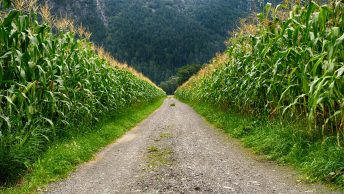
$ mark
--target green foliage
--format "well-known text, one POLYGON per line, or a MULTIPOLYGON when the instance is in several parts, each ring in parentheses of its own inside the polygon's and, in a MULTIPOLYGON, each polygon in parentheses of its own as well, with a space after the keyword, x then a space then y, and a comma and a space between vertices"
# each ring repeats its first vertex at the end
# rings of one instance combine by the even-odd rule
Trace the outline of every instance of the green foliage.
POLYGON ((183 99, 220 105, 241 112, 273 118, 279 116, 286 118, 295 118, 302 117, 308 120, 308 132, 314 140, 321 138, 325 141, 327 137, 336 136, 338 145, 343 145, 344 135, 344 17, 344 7, 342 1, 330 1, 329 4, 319 5, 314 2, 310 2, 306 6, 294 5, 288 15, 287 11, 279 11, 286 5, 280 5, 275 8, 268 4, 264 13, 259 14, 259 23, 256 27, 248 26, 243 26, 236 37, 229 40, 230 44, 226 53, 228 60, 215 68, 210 67, 191 79, 177 91, 176 95, 183 99), (253 33, 240 33, 249 27, 253 33))
MULTIPOLYGON (((87 0, 81 2, 77 0, 69 1, 71 0, 49 0, 48 3, 51 8, 51 13, 59 18, 68 16, 72 18, 78 25, 82 25, 87 28, 88 31, 92 33, 91 40, 95 43, 100 46, 108 43, 105 42, 106 36, 106 32, 107 34, 106 28, 98 13, 96 0, 87 0)), ((38 0, 40 4, 44 4, 48 1, 44 0, 38 0)))
POLYGON ((176 75, 178 78, 178 85, 180 85, 187 81, 190 77, 199 71, 202 66, 200 65, 194 64, 190 64, 192 65, 186 65, 180 68, 178 68, 176 75))
POLYGON ((101 122, 96 125, 91 127, 92 129, 85 134, 76 136, 73 138, 66 139, 56 142, 48 148, 48 149, 40 158, 40 159, 30 166, 30 172, 23 177, 22 183, 11 188, 0 190, 0 193, 10 194, 27 193, 33 193, 37 191, 37 188, 41 188, 50 183, 64 178, 80 164, 87 161, 91 160, 96 152, 97 152, 107 145, 123 135, 127 131, 133 127, 142 120, 147 117, 163 103, 164 99, 163 98, 150 104, 146 104, 136 105, 129 108, 111 113, 103 118, 101 122))
POLYGON ((0 19, 0 101, 1 105, 0 112, 0 182, 13 179, 30 165, 46 148, 52 141, 66 137, 72 130, 78 133, 84 133, 88 125, 92 125, 109 112, 120 110, 133 104, 151 102, 160 97, 165 95, 162 90, 139 78, 125 68, 119 67, 113 67, 104 59, 100 58, 93 49, 92 44, 85 40, 77 40, 73 33, 58 31, 54 34, 49 25, 38 22, 36 13, 26 14, 16 10, 12 10, 5 17, 0 19))
POLYGON ((167 80, 160 83, 159 87, 163 89, 167 94, 173 94, 178 87, 183 83, 186 81, 193 75, 201 68, 201 65, 193 64, 189 64, 191 65, 186 65, 177 69, 177 71, 176 76, 172 76, 167 80))
POLYGON ((169 79, 160 83, 159 87, 163 89, 168 95, 172 95, 178 86, 179 86, 178 81, 179 78, 175 76, 171 76, 169 79))
POLYGON ((61 0, 50 0, 53 12, 57 14, 68 15, 74 17, 92 32, 92 38, 97 45, 101 45, 117 59, 130 65, 146 75, 156 83, 167 80, 171 76, 175 75, 177 68, 187 64, 202 64, 208 62, 216 52, 223 51, 225 48, 224 42, 228 36, 228 32, 236 28, 240 18, 244 17, 251 12, 250 10, 254 5, 253 1, 215 0, 198 1, 184 0, 186 1, 176 0, 172 1, 168 0, 110 0, 99 0, 104 3, 103 10, 107 20, 108 28, 104 27, 103 23, 100 19, 100 14, 97 10, 95 0, 88 0, 80 2, 80 0, 68 1, 61 3, 61 0))
POLYGON ((1 1, 4 7, 5 8, 6 8, 10 7, 11 3, 11 0, 3 0, 1 1))
POLYGON ((332 138, 327 138, 323 143, 321 140, 311 141, 310 135, 304 129, 305 125, 302 120, 278 120, 270 121, 264 118, 260 118, 256 116, 250 116, 233 113, 231 110, 223 111, 219 107, 212 104, 193 102, 188 100, 187 103, 191 104, 193 108, 210 122, 223 130, 232 136, 238 138, 243 142, 245 146, 252 148, 256 153, 263 154, 269 160, 275 160, 280 163, 286 163, 291 164, 304 173, 303 178, 306 181, 321 181, 333 183, 344 189, 344 173, 343 169, 344 163, 344 149, 336 145, 332 138))

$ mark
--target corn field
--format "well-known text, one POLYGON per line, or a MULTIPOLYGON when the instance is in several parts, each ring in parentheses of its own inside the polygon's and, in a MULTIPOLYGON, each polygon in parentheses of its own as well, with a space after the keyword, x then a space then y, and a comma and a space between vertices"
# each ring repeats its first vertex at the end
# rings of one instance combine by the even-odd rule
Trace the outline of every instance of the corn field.
POLYGON ((101 49, 96 49, 87 39, 79 38, 74 33, 56 29, 42 20, 42 16, 31 11, 27 12, 14 9, 2 14, 0 21, 0 154, 0 181, 8 179, 21 170, 25 169, 56 139, 61 139, 72 130, 82 133, 84 127, 93 124, 107 114, 115 112, 134 104, 151 102, 165 95, 165 93, 141 75, 124 66, 110 64, 109 60, 99 55, 104 55, 101 49))
POLYGON ((336 0, 322 5, 310 1, 307 5, 296 4, 290 7, 286 4, 282 4, 275 7, 267 4, 263 13, 258 14, 255 24, 243 24, 240 29, 233 33, 233 37, 228 42, 228 49, 224 54, 217 57, 209 64, 176 91, 176 95, 180 98, 189 101, 197 101, 201 103, 208 103, 221 106, 241 113, 265 116, 271 118, 277 117, 304 118, 308 124, 305 128, 312 136, 325 138, 332 137, 336 138, 338 146, 342 146, 344 137, 344 6, 343 1, 336 0))

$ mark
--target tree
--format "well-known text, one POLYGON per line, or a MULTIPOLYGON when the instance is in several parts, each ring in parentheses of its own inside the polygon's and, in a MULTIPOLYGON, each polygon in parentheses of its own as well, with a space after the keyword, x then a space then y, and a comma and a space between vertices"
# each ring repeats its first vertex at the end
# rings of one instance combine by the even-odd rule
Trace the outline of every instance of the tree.
POLYGON ((172 76, 167 79, 167 81, 165 81, 161 82, 159 86, 168 94, 173 94, 176 89, 182 84, 186 81, 193 75, 199 71, 199 69, 203 66, 196 64, 190 64, 177 69, 177 71, 176 76, 172 76))
POLYGON ((178 84, 179 85, 183 84, 185 82, 193 75, 199 71, 199 69, 203 66, 196 64, 189 64, 191 65, 187 65, 182 67, 177 70, 178 84))

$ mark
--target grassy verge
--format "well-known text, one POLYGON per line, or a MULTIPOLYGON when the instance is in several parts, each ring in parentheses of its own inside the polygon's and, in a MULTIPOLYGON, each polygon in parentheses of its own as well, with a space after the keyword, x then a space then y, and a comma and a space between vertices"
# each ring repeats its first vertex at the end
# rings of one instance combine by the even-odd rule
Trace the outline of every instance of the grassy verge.
POLYGON ((303 121, 283 121, 279 119, 270 120, 249 116, 245 116, 223 111, 210 105, 192 102, 185 102, 192 106, 199 114, 205 117, 208 121, 232 136, 241 140, 246 147, 250 147, 257 153, 265 155, 267 159, 276 161, 280 163, 285 163, 290 164, 300 171, 304 173, 304 179, 311 182, 316 181, 321 181, 327 183, 335 184, 339 188, 344 189, 344 148, 336 146, 335 139, 328 138, 324 140, 314 139, 305 132, 303 121))
POLYGON ((75 169, 77 165, 92 159, 94 154, 121 136, 130 129, 137 125, 141 121, 147 117, 162 104, 164 99, 163 98, 151 104, 136 105, 125 110, 103 119, 92 131, 75 137, 74 138, 58 142, 51 146, 43 156, 36 162, 32 165, 28 173, 23 178, 20 184, 13 187, 0 190, 0 193, 12 194, 17 193, 32 193, 36 192, 38 188, 43 187, 49 183, 55 181, 60 180, 67 177, 69 173, 75 169))

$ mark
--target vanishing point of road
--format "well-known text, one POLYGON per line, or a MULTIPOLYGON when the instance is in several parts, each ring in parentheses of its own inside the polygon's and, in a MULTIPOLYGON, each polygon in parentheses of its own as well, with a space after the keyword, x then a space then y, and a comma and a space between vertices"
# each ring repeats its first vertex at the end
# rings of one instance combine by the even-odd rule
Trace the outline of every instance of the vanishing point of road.
POLYGON ((282 167, 270 162, 260 159, 249 151, 241 147, 237 140, 233 140, 218 129, 211 126, 187 105, 173 98, 167 98, 161 107, 150 116, 116 142, 110 145, 97 155, 94 160, 82 165, 64 181, 51 184, 47 189, 47 193, 144 193, 284 193, 288 194, 295 193, 337 193, 322 185, 314 184, 306 184, 298 179, 298 173, 286 167, 282 167))

